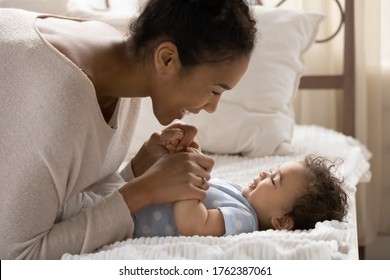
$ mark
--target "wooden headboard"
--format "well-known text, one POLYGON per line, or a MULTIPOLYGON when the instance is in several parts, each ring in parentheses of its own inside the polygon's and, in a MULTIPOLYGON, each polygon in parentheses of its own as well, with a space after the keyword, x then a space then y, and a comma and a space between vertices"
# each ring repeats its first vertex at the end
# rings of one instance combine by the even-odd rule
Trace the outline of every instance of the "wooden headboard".
MULTIPOLYGON (((325 39, 315 41, 318 43, 326 43, 333 39, 341 30, 344 26, 343 67, 342 73, 337 75, 307 75, 302 77, 300 83, 299 89, 309 89, 313 90, 320 89, 330 89, 341 90, 343 93, 343 110, 342 115, 343 119, 342 128, 343 133, 350 136, 355 136, 355 61, 354 10, 354 0, 345 0, 344 10, 338 0, 333 0, 337 4, 341 14, 341 19, 338 28, 335 33, 325 39)), ((281 5, 288 0, 281 0, 276 6, 281 5)), ((262 5, 262 0, 257 0, 258 5, 262 5)))

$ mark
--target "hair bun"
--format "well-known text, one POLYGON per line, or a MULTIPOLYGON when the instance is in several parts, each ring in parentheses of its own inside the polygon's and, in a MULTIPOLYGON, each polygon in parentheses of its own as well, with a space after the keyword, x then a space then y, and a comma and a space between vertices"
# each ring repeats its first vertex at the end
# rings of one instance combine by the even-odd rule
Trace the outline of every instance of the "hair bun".
POLYGON ((256 22, 252 16, 246 0, 148 0, 139 17, 130 24, 129 49, 133 48, 136 55, 142 56, 142 60, 153 53, 154 46, 162 40, 168 40, 175 43, 178 50, 180 61, 183 66, 189 68, 204 63, 216 63, 222 61, 229 61, 243 55, 250 55, 254 47, 256 30, 256 22))

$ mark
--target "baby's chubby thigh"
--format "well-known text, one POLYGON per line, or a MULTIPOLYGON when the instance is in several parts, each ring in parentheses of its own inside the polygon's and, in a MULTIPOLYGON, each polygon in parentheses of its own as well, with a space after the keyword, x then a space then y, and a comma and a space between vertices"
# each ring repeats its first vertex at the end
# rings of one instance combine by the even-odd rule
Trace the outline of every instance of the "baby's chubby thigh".
POLYGON ((134 223, 135 223, 134 238, 144 237, 165 236, 177 236, 178 232, 174 218, 173 204, 158 204, 160 205, 155 205, 141 209, 135 216, 134 223))

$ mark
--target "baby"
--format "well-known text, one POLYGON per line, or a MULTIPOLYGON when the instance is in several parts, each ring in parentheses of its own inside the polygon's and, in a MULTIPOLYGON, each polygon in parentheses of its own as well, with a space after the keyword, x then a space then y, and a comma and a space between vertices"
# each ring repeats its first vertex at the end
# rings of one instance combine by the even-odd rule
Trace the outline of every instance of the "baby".
MULTIPOLYGON (((193 200, 178 201, 173 204, 165 204, 144 208, 135 214, 135 237, 170 236, 182 235, 189 236, 197 235, 204 236, 224 236, 269 229, 288 230, 313 228, 317 222, 327 220, 335 220, 342 221, 347 213, 347 195, 341 186, 343 182, 331 172, 335 165, 325 158, 317 156, 308 156, 302 161, 292 161, 284 163, 276 171, 263 171, 247 186, 243 188, 233 183, 215 178, 210 179, 208 183, 209 187, 206 197, 203 201, 193 200)), ((161 143, 167 148, 168 152, 174 152, 184 133, 177 128, 163 130, 161 137, 161 143)), ((186 152, 200 152, 193 148, 187 148, 186 152)))

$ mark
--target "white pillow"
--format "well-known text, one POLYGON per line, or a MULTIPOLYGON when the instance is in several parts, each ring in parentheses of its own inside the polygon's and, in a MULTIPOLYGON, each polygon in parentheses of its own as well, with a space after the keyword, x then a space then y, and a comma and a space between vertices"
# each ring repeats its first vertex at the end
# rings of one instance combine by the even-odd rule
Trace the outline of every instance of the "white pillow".
POLYGON ((116 28, 123 33, 126 34, 128 33, 128 26, 131 18, 137 16, 139 7, 138 1, 120 0, 110 1, 110 9, 105 10, 105 1, 101 0, 68 0, 67 10, 68 16, 81 18, 98 20, 106 23, 116 28))
MULTIPOLYGON (((303 54, 313 43, 323 15, 283 8, 274 8, 258 6, 253 6, 253 12, 256 20, 259 37, 247 71, 242 79, 234 89, 224 93, 216 112, 211 115, 203 111, 199 114, 186 116, 183 121, 195 125, 199 130, 198 137, 204 152, 223 154, 235 154, 239 153, 251 157, 256 157, 270 155, 283 155, 295 152, 291 143, 295 121, 293 107, 293 100, 298 89, 299 81, 304 69, 303 54)), ((136 152, 142 143, 149 138, 150 134, 163 128, 154 117, 150 100, 146 99, 142 103, 138 125, 135 132, 131 151, 136 152)))
POLYGON ((197 115, 186 116, 185 122, 195 125, 200 130, 198 135, 203 151, 221 154, 234 154, 238 153, 251 157, 256 157, 270 155, 283 155, 295 152, 291 143, 295 121, 293 107, 293 100, 298 89, 299 81, 304 69, 303 54, 313 43, 323 15, 282 8, 274 8, 254 6, 253 11, 256 20, 259 37, 247 71, 236 87, 232 90, 224 93, 216 112, 210 115, 203 111, 197 115))

